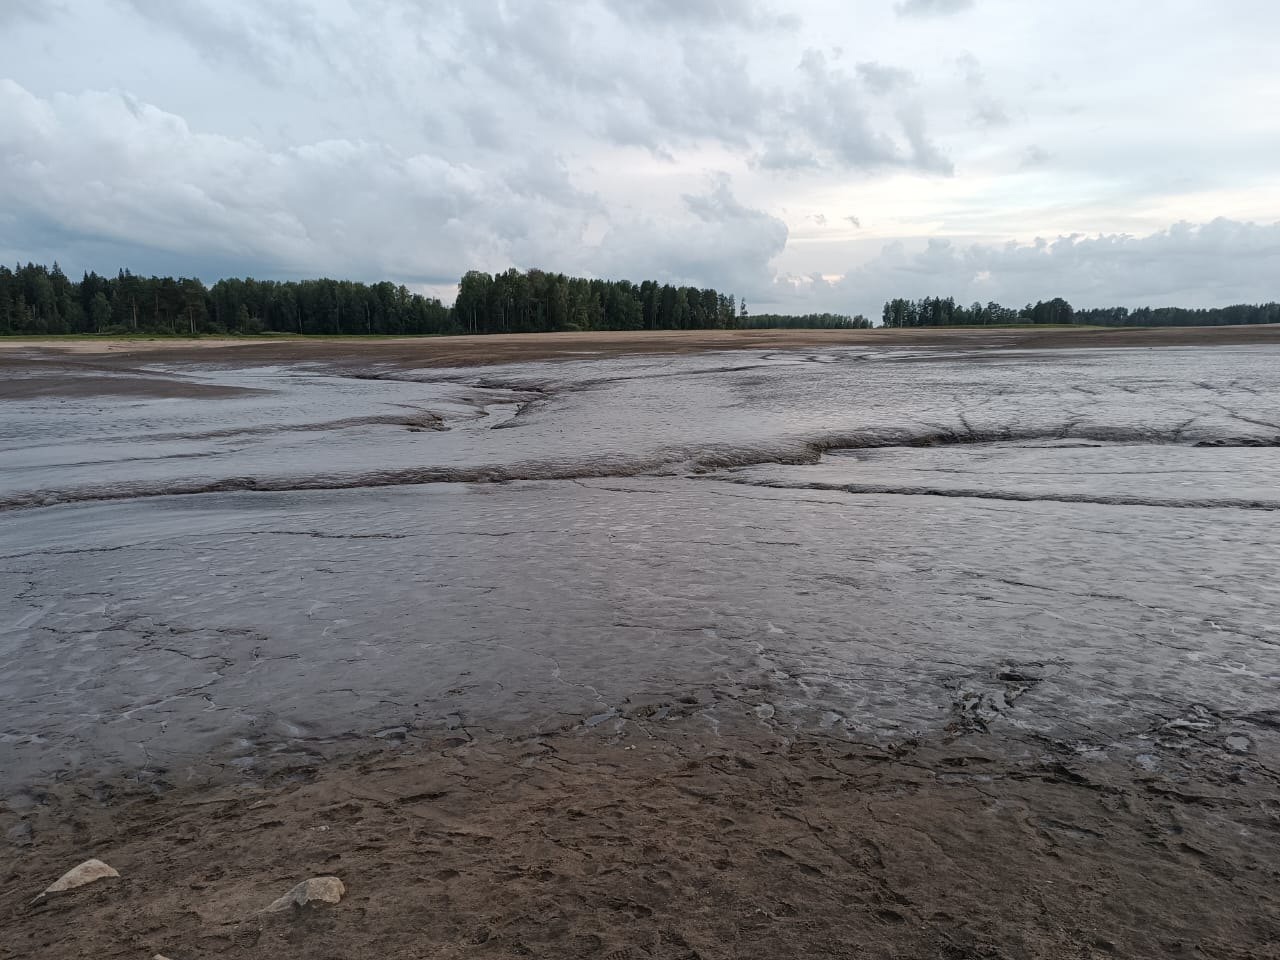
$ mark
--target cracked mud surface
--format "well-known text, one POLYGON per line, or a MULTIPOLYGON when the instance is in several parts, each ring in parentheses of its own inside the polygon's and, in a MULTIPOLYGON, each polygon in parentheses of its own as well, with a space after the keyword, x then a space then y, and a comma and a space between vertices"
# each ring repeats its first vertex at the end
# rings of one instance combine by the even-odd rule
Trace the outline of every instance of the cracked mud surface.
POLYGON ((1280 397, 1273 346, 1143 350, 888 350, 859 347, 581 359, 462 369, 313 353, 303 365, 227 356, 94 358, 88 372, 47 353, 12 362, 5 372, 67 388, 14 389, 0 405, 0 793, 0 956, 786 957, 1275 957, 1280 939, 1280 585, 1280 397), (351 894, 330 912, 268 920, 252 915, 298 880, 321 872, 342 875, 351 894), (114 864, 124 878, 31 907, 30 898, 70 865, 92 855, 114 864), (164 381, 165 389, 101 394, 110 379, 164 381))

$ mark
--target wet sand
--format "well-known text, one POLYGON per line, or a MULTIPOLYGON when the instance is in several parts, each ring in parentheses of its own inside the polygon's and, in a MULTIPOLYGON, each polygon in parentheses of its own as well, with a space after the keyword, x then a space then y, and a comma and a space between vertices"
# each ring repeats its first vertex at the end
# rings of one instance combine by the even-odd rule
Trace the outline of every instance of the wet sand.
POLYGON ((107 355, 5 344, 4 484, 48 508, 15 507, 0 517, 0 644, 8 665, 0 708, 0 957, 585 957, 1280 958, 1280 653, 1274 561, 1279 547, 1273 329, 1153 332, 1207 351, 1048 352, 1131 331, 926 331, 900 353, 848 352, 868 333, 715 334, 704 363, 701 336, 134 345, 107 355), (341 453, 355 463, 404 457, 466 482, 297 473, 309 455, 332 472, 341 453), (259 911, 303 878, 337 874, 349 891, 341 904, 268 917, 259 911), (123 876, 31 903, 62 872, 92 855, 123 876), (155 496, 229 483, 276 483, 277 491, 155 496), (519 363, 499 370, 453 371, 464 362, 519 363))
POLYGON ((1037 758, 1011 757, 1007 741, 973 730, 957 737, 878 749, 818 737, 772 738, 746 723, 710 741, 675 721, 650 723, 632 737, 558 736, 513 741, 469 730, 285 769, 260 786, 154 793, 134 781, 61 785, 40 797, 32 847, 13 858, 0 885, 3 957, 402 957, 745 958, 860 957, 1025 958, 1100 957, 1273 958, 1278 956, 1276 779, 1260 758, 1222 758, 1209 737, 1180 736, 1189 774, 1181 781, 1082 763, 1067 744, 1023 743, 1037 758), (302 877, 339 875, 349 891, 340 905, 272 916, 258 912, 302 877), (123 876, 30 905, 30 895, 89 852, 105 852, 123 876))

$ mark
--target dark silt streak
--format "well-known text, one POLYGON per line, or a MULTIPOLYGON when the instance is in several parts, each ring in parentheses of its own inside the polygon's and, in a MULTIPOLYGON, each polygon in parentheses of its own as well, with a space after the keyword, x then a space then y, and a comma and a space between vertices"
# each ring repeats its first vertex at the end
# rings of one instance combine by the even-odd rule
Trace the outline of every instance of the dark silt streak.
POLYGON ((1234 498, 1173 498, 1057 493, 1032 493, 1009 490, 1002 490, 873 484, 786 483, 738 479, 730 482, 780 489, 837 491, 852 494, 876 494, 900 496, 984 499, 1027 502, 1085 503, 1106 506, 1137 506, 1182 509, 1229 509, 1267 511, 1280 510, 1280 500, 1257 500, 1234 498))
MULTIPOLYGON (((242 491, 270 492, 372 488, 443 483, 504 483, 523 480, 564 480, 707 472, 766 464, 815 465, 828 451, 934 447, 956 445, 1059 440, 1177 444, 1177 435, 1119 428, 1074 431, 1065 425, 1048 433, 1005 430, 969 433, 884 431, 823 436, 764 445, 696 450, 679 447, 655 451, 648 457, 639 459, 588 457, 577 463, 558 460, 454 467, 409 468, 317 476, 271 475, 172 480, 158 486, 144 481, 61 490, 53 488, 0 497, 0 511, 57 504, 242 491)), ((851 483, 840 485, 809 485, 809 489, 838 489, 850 493, 891 493, 946 496, 986 496, 1013 500, 1056 499, 1060 501, 1196 507, 1232 506, 1244 509, 1274 510, 1280 501, 1238 499, 1179 499, 1131 496, 1099 497, 1062 495, 1050 497, 1004 492, 851 483)), ((155 440, 228 438, 286 432, 315 431, 387 424, 425 430, 446 430, 439 417, 427 413, 414 419, 400 416, 352 418, 346 421, 288 427, 229 428, 217 433, 160 435, 155 440)), ((1224 437, 1196 443, 1196 447, 1219 449, 1280 447, 1280 438, 1224 437)), ((493 426, 493 430, 514 427, 513 420, 493 426)), ((174 454, 173 458, 207 456, 211 454, 174 454)))

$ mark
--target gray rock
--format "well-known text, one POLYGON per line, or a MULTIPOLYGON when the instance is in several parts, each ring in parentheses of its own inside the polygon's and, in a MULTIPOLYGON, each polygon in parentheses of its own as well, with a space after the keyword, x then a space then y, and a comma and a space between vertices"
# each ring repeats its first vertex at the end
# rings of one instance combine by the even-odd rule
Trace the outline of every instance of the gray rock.
POLYGON ((26 847, 31 845, 33 841, 33 835, 30 823, 23 821, 10 828, 6 833, 6 839, 11 843, 20 847, 26 847))
POLYGON ((342 881, 336 877, 328 876, 309 879, 298 884, 287 893, 267 907, 264 912, 280 912, 314 903, 338 904, 347 890, 342 881))

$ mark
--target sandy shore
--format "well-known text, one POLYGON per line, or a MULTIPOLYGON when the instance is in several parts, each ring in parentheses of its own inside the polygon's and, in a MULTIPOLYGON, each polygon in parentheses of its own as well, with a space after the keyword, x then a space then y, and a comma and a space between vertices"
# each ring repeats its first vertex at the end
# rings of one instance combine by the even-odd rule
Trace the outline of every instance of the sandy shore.
POLYGON ((18 354, 59 355, 69 358, 141 358, 158 361, 241 362, 338 361, 346 359, 424 366, 470 365, 647 353, 680 353, 736 349, 794 349, 849 346, 1037 349, 1255 344, 1280 344, 1280 326, 1255 325, 1234 327, 983 329, 668 331, 564 333, 402 338, 208 338, 196 340, 153 339, 0 339, 0 356, 18 354))
POLYGON ((512 740, 464 730, 331 761, 291 765, 266 782, 207 790, 128 782, 65 785, 40 796, 32 847, 11 858, 0 886, 1 957, 23 957, 340 957, 865 958, 1277 957, 1280 935, 1274 894, 1280 857, 1272 790, 1260 762, 1221 761, 1196 740, 1197 776, 1181 784, 1160 775, 1137 781, 1118 768, 1081 761, 1067 745, 1042 744, 1040 759, 1009 754, 1008 744, 980 733, 884 749, 813 737, 786 741, 748 724, 710 739, 675 717, 633 737, 555 736, 512 740), (307 876, 340 876, 348 894, 339 905, 268 916, 260 910, 307 876), (31 904, 31 897, 70 865, 91 854, 109 861, 123 876, 31 904))

